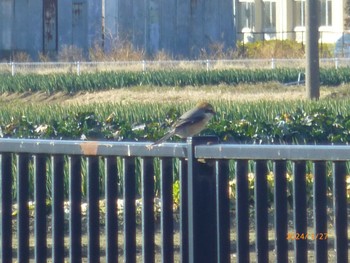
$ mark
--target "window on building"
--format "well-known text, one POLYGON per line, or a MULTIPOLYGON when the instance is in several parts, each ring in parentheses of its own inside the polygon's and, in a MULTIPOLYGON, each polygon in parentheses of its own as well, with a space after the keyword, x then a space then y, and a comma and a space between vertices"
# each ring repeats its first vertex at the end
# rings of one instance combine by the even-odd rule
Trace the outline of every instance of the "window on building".
POLYGON ((319 17, 320 26, 331 26, 332 24, 332 0, 321 0, 320 3, 320 19, 319 17))
POLYGON ((263 23, 264 29, 275 30, 276 28, 276 2, 274 1, 264 1, 263 4, 263 23))
MULTIPOLYGON (((332 0, 320 0, 319 5, 320 10, 319 15, 319 22, 320 26, 331 26, 332 24, 332 0)), ((295 25, 298 26, 305 26, 305 0, 296 0, 294 1, 295 5, 295 25)))
POLYGON ((305 0, 295 0, 294 5, 295 3, 295 9, 294 7, 295 13, 295 26, 300 27, 298 26, 302 27, 305 26, 305 0))
POLYGON ((239 27, 240 29, 247 28, 253 28, 255 20, 255 6, 254 1, 241 1, 238 3, 239 17, 239 27))

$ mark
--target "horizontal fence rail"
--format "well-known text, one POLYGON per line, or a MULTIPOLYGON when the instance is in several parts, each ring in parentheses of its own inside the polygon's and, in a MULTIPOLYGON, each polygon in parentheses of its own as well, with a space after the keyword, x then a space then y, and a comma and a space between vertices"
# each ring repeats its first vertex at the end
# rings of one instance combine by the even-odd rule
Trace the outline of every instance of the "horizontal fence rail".
MULTIPOLYGON (((304 68, 306 65, 306 59, 284 59, 272 58, 270 59, 243 59, 221 60, 178 60, 148 61, 144 60, 138 61, 112 61, 90 62, 20 62, 0 63, 0 73, 5 73, 10 74, 13 76, 17 74, 31 74, 35 73, 39 74, 52 73, 69 73, 79 75, 83 73, 87 73, 103 71, 141 71, 164 70, 206 70, 206 71, 222 69, 261 68, 273 68, 289 67, 304 68)), ((320 58, 320 67, 332 67, 336 68, 341 67, 348 67, 350 64, 350 58, 335 57, 333 58, 320 58)))
POLYGON ((9 262, 124 262, 289 262, 305 262, 310 259, 319 262, 348 262, 348 217, 350 146, 292 145, 243 145, 221 144, 215 136, 189 138, 183 143, 165 143, 159 146, 149 147, 149 142, 70 141, 15 139, 0 139, 0 262, 9 262))

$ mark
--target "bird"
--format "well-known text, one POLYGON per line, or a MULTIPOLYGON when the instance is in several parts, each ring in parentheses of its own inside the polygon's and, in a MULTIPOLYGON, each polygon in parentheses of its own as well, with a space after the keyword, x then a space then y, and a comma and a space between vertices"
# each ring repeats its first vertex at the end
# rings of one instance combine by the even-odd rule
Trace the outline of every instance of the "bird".
POLYGON ((207 102, 203 101, 197 104, 194 108, 186 112, 173 124, 168 132, 161 138, 157 141, 150 145, 151 148, 156 145, 158 145, 162 143, 174 135, 176 135, 182 138, 191 137, 199 133, 204 130, 206 126, 212 117, 216 114, 212 105, 207 102))

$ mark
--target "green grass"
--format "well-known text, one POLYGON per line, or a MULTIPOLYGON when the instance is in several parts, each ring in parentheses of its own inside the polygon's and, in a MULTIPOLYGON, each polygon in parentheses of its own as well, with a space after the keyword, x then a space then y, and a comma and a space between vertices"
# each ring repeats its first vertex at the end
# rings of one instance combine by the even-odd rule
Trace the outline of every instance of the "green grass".
MULTIPOLYGON (((181 114, 194 106, 194 103, 184 103, 178 104, 174 103, 131 103, 127 104, 113 103, 79 105, 39 104, 24 104, 19 107, 17 103, 13 104, 9 103, 0 106, 0 124, 2 136, 7 137, 42 138, 71 139, 80 139, 83 134, 88 139, 118 140, 129 139, 145 141, 158 139, 181 114)), ((221 101, 213 102, 217 114, 203 134, 216 134, 223 140, 244 143, 258 142, 263 143, 274 143, 278 142, 293 143, 347 143, 350 139, 349 135, 350 123, 349 119, 350 105, 349 100, 336 100, 327 99, 316 102, 312 101, 281 101, 275 102, 267 101, 243 102, 221 101)))
MULTIPOLYGON (((273 81, 284 83, 293 82, 298 79, 298 73, 306 71, 302 68, 278 68, 276 69, 237 69, 204 71, 206 70, 170 70, 158 71, 136 72, 107 72, 85 73, 78 76, 74 74, 45 74, 41 75, 35 74, 27 74, 23 75, 19 74, 12 76, 9 74, 0 74, 0 92, 9 92, 44 91, 50 94, 54 92, 63 91, 68 93, 82 91, 96 91, 115 88, 150 85, 153 86, 178 86, 182 87, 187 86, 217 85, 221 84, 234 85, 245 83, 254 84, 273 81)), ((320 70, 320 80, 323 85, 336 86, 342 83, 349 83, 350 79, 350 73, 349 68, 338 68, 340 69, 328 68, 324 68, 320 70)))

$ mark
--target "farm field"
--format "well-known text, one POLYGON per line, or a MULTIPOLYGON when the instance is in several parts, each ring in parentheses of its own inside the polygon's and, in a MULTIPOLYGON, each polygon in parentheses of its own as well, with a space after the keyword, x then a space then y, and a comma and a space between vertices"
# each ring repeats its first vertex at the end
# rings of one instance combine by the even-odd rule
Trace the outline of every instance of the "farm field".
MULTIPOLYGON (((302 100, 305 98, 305 86, 288 86, 275 82, 265 83, 251 85, 247 84, 242 84, 235 86, 225 85, 193 87, 194 86, 180 87, 162 87, 140 86, 92 92, 79 92, 72 94, 61 92, 50 94, 41 91, 37 92, 31 92, 13 93, 5 92, 0 95, 0 101, 2 105, 16 103, 33 104, 40 103, 70 105, 75 104, 108 103, 163 103, 196 102, 204 99, 208 101, 238 101, 243 102, 265 100, 271 100, 278 101, 285 100, 289 101, 302 100)), ((332 97, 347 97, 350 93, 350 85, 343 85, 339 87, 321 87, 321 99, 332 97)))
MULTIPOLYGON (((343 134, 344 130, 349 130, 350 122, 346 125, 350 111, 349 101, 350 85, 345 85, 334 87, 321 87, 321 98, 319 102, 311 102, 304 99, 304 86, 287 86, 274 82, 253 85, 243 84, 234 86, 226 85, 192 87, 169 87, 141 86, 92 92, 80 92, 69 94, 62 92, 48 94, 43 92, 4 93, 0 95, 0 133, 13 132, 13 137, 19 136, 37 138, 53 138, 56 131, 63 139, 68 138, 80 139, 82 134, 86 134, 88 139, 106 139, 117 140, 123 136, 139 140, 153 140, 161 136, 174 119, 180 114, 189 109, 200 100, 207 100, 213 104, 218 113, 206 133, 218 135, 222 138, 230 140, 229 134, 233 131, 238 131, 232 135, 234 140, 251 143, 251 139, 257 134, 259 139, 264 139, 264 129, 269 128, 283 122, 287 123, 286 130, 290 129, 291 134, 304 132, 312 136, 319 136, 321 140, 325 139, 321 131, 332 124, 338 115, 342 115, 343 119, 339 118, 339 124, 344 124, 344 129, 339 131, 342 135, 340 139, 334 138, 339 143, 348 143, 349 139, 348 134, 343 134), (119 138, 107 137, 117 130, 119 138), (72 127, 83 119, 83 127, 72 127), (224 130, 228 125, 232 125, 229 130, 224 130), (146 127, 136 128, 145 123, 146 127), (318 127, 322 123, 328 126, 318 127), (315 126, 317 130, 308 130, 315 126), (53 133, 46 126, 52 127, 53 133), (112 121, 108 120, 111 115, 112 121)), ((156 237, 157 248, 156 257, 159 262, 159 232, 156 237)), ((179 235, 176 231, 174 239, 176 245, 179 241, 179 235)), ((334 258, 333 250, 329 257, 331 262, 334 258)), ((249 235, 254 239, 254 228, 249 235)), ((274 252, 270 251, 270 258, 274 258, 274 252)), ((105 242, 101 234, 101 245, 105 242)), ((273 241, 273 232, 269 238, 273 241)), ((141 241, 139 234, 138 245, 141 241)), ((250 258, 255 259, 254 253, 250 258)), ((232 254, 233 261, 236 254, 232 254)), ((83 244, 87 243, 85 237, 83 244)), ((310 241, 310 247, 314 242, 310 241)))
POLYGON ((348 119, 350 106, 347 100, 349 93, 349 84, 321 88, 321 98, 318 102, 305 100, 304 86, 288 86, 275 82, 266 83, 251 85, 246 84, 232 85, 169 87, 147 86, 139 86, 90 92, 86 91, 73 93, 58 92, 49 94, 42 91, 15 93, 2 93, 0 97, 0 137, 25 138, 111 140, 126 140, 151 141, 160 138, 172 123, 183 113, 191 108, 199 101, 205 100, 213 104, 217 112, 204 134, 216 134, 223 140, 244 143, 347 143, 350 135, 347 131, 350 126, 348 119))

